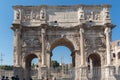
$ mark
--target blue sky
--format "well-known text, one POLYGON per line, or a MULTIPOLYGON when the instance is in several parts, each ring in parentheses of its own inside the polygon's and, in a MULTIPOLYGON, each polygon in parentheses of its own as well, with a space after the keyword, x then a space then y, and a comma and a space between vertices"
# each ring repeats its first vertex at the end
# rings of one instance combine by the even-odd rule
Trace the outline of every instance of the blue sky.
MULTIPOLYGON (((12 6, 15 5, 44 5, 42 4, 51 5, 69 5, 86 4, 95 4, 93 5, 100 4, 111 4, 112 6, 111 12, 111 16, 113 24, 117 25, 116 26, 113 30, 112 39, 114 41, 120 39, 120 33, 119 35, 120 29, 120 1, 118 0, 0 0, 0 53, 4 54, 3 55, 3 64, 12 65, 13 63, 13 32, 10 28, 13 21, 13 11, 12 6)), ((63 50, 63 46, 62 48, 58 47, 57 48, 57 49, 53 51, 57 53, 59 52, 60 53, 64 53, 59 51, 67 51, 69 54, 69 50, 65 48, 63 50)))

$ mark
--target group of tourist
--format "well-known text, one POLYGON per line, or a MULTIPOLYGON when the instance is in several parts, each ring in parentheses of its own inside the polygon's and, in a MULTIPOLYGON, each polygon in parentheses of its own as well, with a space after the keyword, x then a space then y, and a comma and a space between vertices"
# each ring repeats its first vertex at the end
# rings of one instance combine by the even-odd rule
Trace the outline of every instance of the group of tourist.
MULTIPOLYGON (((17 76, 13 76, 10 78, 6 76, 7 77, 3 76, 2 75, 2 79, 0 79, 1 80, 20 80, 18 76, 16 75, 17 76)), ((42 77, 42 80, 56 80, 56 77, 49 78, 45 79, 46 78, 42 77)), ((32 78, 29 79, 32 80, 32 78)), ((24 78, 23 80, 25 80, 24 78)))
POLYGON ((56 80, 56 77, 51 77, 53 78, 48 78, 46 79, 42 78, 42 80, 56 80))
POLYGON ((16 74, 15 78, 14 76, 10 77, 12 78, 10 79, 6 76, 7 77, 4 76, 3 75, 1 80, 15 80, 19 80, 18 76, 16 74))

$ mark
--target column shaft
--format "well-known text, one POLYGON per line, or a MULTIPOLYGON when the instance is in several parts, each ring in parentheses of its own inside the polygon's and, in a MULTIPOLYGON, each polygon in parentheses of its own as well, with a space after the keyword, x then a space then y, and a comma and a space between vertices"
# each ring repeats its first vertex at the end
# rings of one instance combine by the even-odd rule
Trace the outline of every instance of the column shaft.
POLYGON ((106 47, 107 59, 107 65, 111 65, 111 50, 110 39, 110 35, 111 29, 108 27, 107 26, 105 30, 106 40, 106 47))
POLYGON ((84 31, 83 28, 80 28, 79 35, 80 33, 80 48, 81 60, 81 65, 85 65, 85 59, 84 46, 84 42, 83 35, 84 31))
POLYGON ((42 43, 42 64, 44 67, 45 63, 45 30, 43 29, 41 29, 41 33, 42 43))
POLYGON ((16 63, 15 61, 16 64, 14 65, 19 66, 20 64, 20 44, 19 46, 20 42, 19 44, 20 40, 19 42, 20 38, 20 31, 21 30, 17 29, 15 31, 15 44, 14 42, 15 46, 15 55, 16 59, 15 57, 16 63))

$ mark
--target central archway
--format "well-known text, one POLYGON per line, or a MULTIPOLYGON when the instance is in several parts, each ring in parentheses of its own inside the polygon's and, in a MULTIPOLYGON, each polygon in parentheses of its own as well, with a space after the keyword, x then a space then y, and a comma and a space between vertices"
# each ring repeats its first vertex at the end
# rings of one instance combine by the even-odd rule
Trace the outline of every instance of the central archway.
MULTIPOLYGON (((64 53, 60 53, 63 55, 57 54, 61 56, 58 57, 61 58, 61 61, 58 61, 60 65, 58 68, 59 68, 59 72, 61 72, 58 74, 63 75, 65 76, 62 76, 62 77, 70 75, 71 74, 70 70, 71 71, 74 66, 75 68, 75 58, 74 51, 74 47, 70 40, 69 40, 65 38, 62 38, 55 40, 52 44, 50 49, 52 53, 52 56, 51 57, 55 55, 53 52, 54 49, 58 47, 60 47, 64 48, 64 49, 61 50, 64 50, 66 47, 66 49, 70 52, 66 53, 63 51, 61 51, 64 53), (70 61, 65 63, 63 60, 65 60, 63 59, 67 57, 68 58, 69 57, 71 60, 70 61), (65 57, 64 56, 65 54, 69 55, 65 57), (71 57, 72 58, 70 58, 70 57, 71 57), (69 62, 70 62, 70 63, 69 64, 69 62), (68 68, 68 66, 69 66, 69 67, 68 68)), ((52 68, 52 63, 51 66, 52 68)), ((51 60, 52 62, 52 59, 51 60)), ((70 78, 70 77, 69 76, 69 78, 70 78)))
POLYGON ((52 44, 50 49, 51 53, 53 49, 58 46, 64 46, 70 49, 71 53, 72 61, 72 65, 74 68, 75 64, 75 57, 74 53, 75 49, 74 51, 74 46, 71 41, 65 38, 62 38, 55 40, 52 44))
POLYGON ((52 44, 50 49, 51 51, 57 46, 64 46, 68 47, 71 51, 74 51, 74 46, 71 41, 66 38, 59 38, 61 39, 56 39, 52 44))
POLYGON ((52 51, 51 61, 52 60, 56 60, 61 66, 62 63, 67 64, 71 64, 72 62, 71 52, 69 48, 65 46, 59 46, 55 47, 52 51))

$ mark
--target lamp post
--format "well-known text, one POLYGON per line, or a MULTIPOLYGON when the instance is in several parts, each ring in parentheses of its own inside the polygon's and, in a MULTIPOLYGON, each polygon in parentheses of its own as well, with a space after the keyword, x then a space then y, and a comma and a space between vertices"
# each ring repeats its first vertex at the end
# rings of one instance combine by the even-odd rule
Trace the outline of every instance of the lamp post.
POLYGON ((1 65, 2 67, 3 58, 3 54, 1 52, 1 59, 0 57, 1 65))
POLYGON ((64 71, 64 54, 61 58, 61 62, 62 72, 62 77, 63 79, 64 71))

